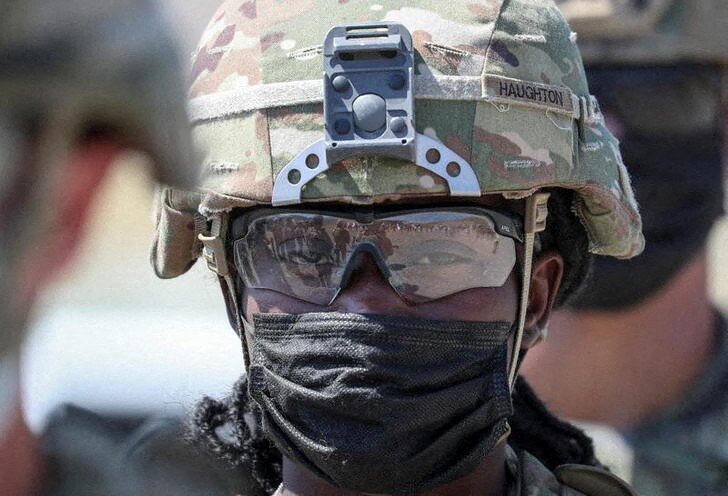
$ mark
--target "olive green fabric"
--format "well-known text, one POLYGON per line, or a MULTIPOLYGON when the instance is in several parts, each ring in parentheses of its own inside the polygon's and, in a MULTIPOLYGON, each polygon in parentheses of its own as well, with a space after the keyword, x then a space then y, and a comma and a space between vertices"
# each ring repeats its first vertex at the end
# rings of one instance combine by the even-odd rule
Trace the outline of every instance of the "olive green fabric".
POLYGON ((556 468, 554 472, 550 471, 533 456, 527 452, 517 453, 507 446, 507 465, 509 480, 507 496, 636 496, 629 486, 617 477, 603 470, 588 466, 578 465, 563 465, 556 468))

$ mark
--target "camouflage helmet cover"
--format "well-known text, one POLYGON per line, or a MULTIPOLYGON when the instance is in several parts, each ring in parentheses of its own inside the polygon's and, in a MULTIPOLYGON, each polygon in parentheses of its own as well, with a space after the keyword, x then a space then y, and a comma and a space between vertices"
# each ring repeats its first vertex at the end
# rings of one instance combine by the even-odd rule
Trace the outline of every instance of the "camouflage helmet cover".
MULTIPOLYGON (((300 0, 291 2, 231 0, 223 3, 207 28, 194 59, 191 109, 195 139, 205 155, 200 186, 196 192, 165 191, 162 195, 152 261, 159 277, 174 277, 186 271, 199 254, 195 222, 235 208, 271 204, 273 180, 295 155, 325 134, 320 94, 261 109, 252 95, 275 92, 283 83, 300 82, 301 94, 309 92, 313 80, 321 88, 323 38, 331 26, 354 21, 393 21, 403 23, 412 34, 415 51, 415 86, 455 86, 455 91, 418 96, 415 107, 416 131, 442 142, 473 165, 482 195, 497 193, 510 198, 524 197, 543 187, 563 187, 576 191, 573 209, 587 229, 591 252, 627 258, 642 251, 641 222, 617 142, 603 123, 596 101, 589 96, 581 59, 570 29, 555 5, 547 0, 424 1, 413 7, 402 1, 367 2, 358 0, 331 2, 300 0)), ((449 195, 446 181, 411 162, 390 158, 367 156, 345 159, 311 181, 302 191, 302 202, 379 203, 449 195)))

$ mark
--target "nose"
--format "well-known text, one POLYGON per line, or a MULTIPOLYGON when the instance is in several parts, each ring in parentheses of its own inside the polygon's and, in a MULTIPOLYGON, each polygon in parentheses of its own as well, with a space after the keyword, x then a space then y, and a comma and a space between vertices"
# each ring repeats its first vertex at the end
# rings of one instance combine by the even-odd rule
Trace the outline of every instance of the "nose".
POLYGON ((395 316, 408 316, 410 311, 409 305, 396 292, 389 284, 372 254, 365 252, 357 254, 351 262, 352 266, 348 283, 341 291, 333 304, 335 311, 350 313, 372 313, 395 316))

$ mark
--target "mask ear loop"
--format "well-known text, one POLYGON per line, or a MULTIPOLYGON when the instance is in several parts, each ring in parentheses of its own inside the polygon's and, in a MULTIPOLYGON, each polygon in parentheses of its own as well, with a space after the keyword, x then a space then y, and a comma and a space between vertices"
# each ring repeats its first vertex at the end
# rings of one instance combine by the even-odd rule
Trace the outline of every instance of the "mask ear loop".
POLYGON ((226 301, 226 305, 232 305, 232 311, 235 317, 235 331, 241 341, 245 370, 247 371, 250 363, 245 334, 245 330, 240 310, 239 297, 235 284, 234 275, 230 270, 227 259, 224 240, 229 218, 228 214, 219 214, 213 218, 210 232, 199 234, 198 238, 203 244, 203 250, 202 254, 206 261, 209 269, 217 275, 225 284, 230 295, 230 302, 226 301))
POLYGON ((509 383, 511 392, 513 392, 520 363, 519 357, 528 306, 533 259, 533 252, 535 240, 535 234, 544 230, 548 213, 547 203, 550 193, 535 193, 526 199, 526 206, 524 224, 525 237, 524 242, 524 258, 518 320, 518 325, 515 336, 513 349, 509 366, 509 383))

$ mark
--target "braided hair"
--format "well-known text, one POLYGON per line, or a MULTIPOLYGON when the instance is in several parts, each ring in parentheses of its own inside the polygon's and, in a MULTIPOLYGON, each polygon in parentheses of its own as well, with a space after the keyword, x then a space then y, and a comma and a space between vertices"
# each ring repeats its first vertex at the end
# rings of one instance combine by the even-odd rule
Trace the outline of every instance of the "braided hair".
POLYGON ((560 419, 552 413, 538 397, 523 377, 519 375, 512 399, 515 414, 508 420, 511 426, 511 434, 508 439, 509 444, 517 451, 527 451, 534 456, 551 471, 561 464, 572 463, 602 467, 595 455, 593 442, 583 431, 572 424, 560 419))
MULTIPOLYGON (((248 393, 246 376, 236 382, 229 397, 221 401, 206 396, 196 406, 193 414, 188 423, 188 441, 205 449, 232 467, 248 470, 259 487, 254 489, 261 490, 266 494, 273 494, 281 482, 282 456, 275 446, 260 431, 260 412, 248 393), (224 434, 224 429, 230 430, 224 434)), ((258 492, 254 490, 249 493, 258 492)))
MULTIPOLYGON (((249 471, 259 487, 251 489, 250 493, 259 492, 273 494, 282 481, 282 454, 256 425, 260 425, 261 415, 257 405, 248 394, 247 382, 244 377, 234 385, 231 395, 222 401, 206 397, 199 402, 189 424, 189 440, 231 465, 249 471), (228 428, 231 435, 223 435, 224 428, 228 428)), ((523 378, 519 377, 512 397, 515 413, 509 420, 512 429, 508 443, 517 451, 528 451, 551 470, 560 465, 570 463, 601 466, 595 456, 591 439, 579 429, 552 414, 523 378)), ((555 187, 551 192, 547 229, 541 235, 541 250, 557 250, 564 258, 564 272, 555 305, 561 306, 578 292, 589 272, 591 263, 586 232, 572 211, 574 192, 555 187)))

